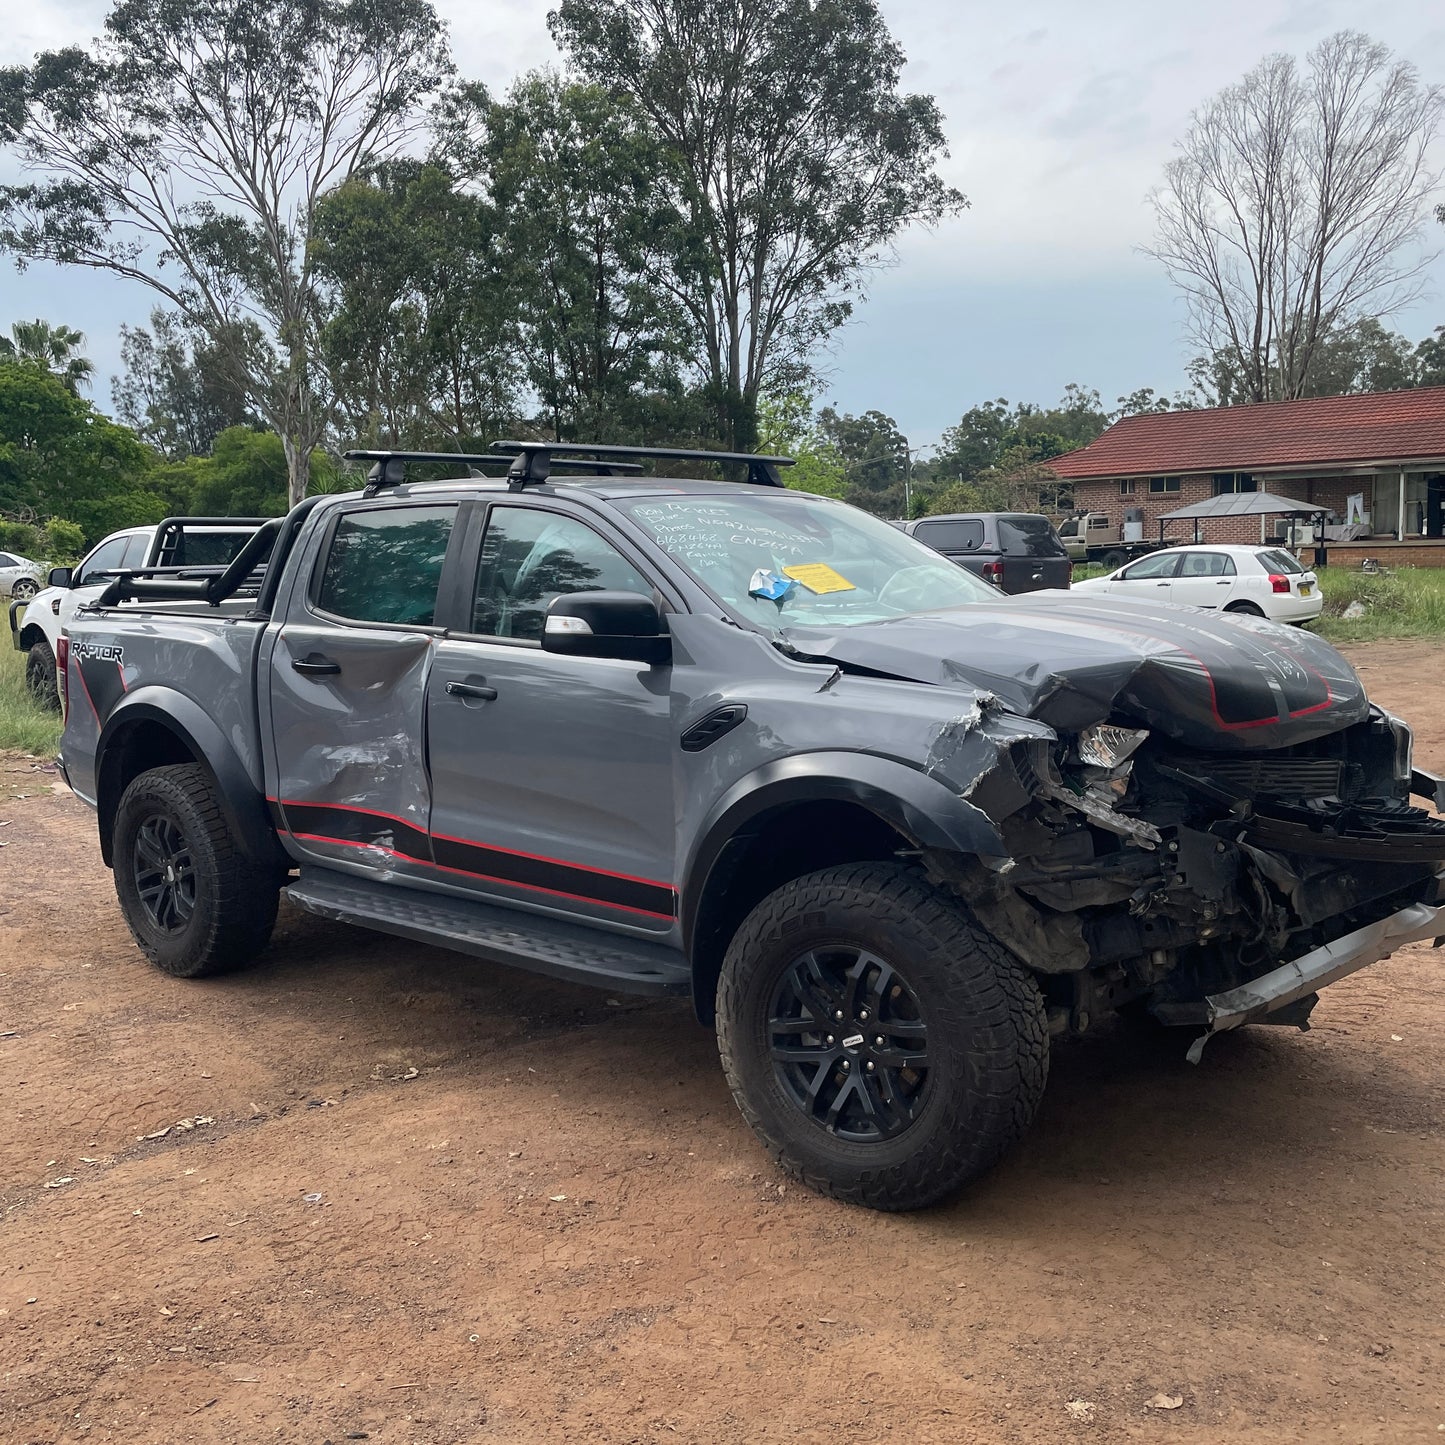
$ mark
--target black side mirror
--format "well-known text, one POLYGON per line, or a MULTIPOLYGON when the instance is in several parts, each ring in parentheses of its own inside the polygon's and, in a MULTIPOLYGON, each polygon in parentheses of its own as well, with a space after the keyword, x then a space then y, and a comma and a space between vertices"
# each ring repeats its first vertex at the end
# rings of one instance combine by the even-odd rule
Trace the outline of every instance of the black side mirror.
POLYGON ((671 642, 659 609, 653 598, 621 591, 593 591, 565 594, 554 599, 547 610, 542 639, 542 650, 563 655, 607 658, 657 664, 671 661, 671 642))
POLYGON ((47 586, 54 588, 67 589, 72 586, 73 569, 68 567, 56 567, 50 569, 47 578, 47 586))

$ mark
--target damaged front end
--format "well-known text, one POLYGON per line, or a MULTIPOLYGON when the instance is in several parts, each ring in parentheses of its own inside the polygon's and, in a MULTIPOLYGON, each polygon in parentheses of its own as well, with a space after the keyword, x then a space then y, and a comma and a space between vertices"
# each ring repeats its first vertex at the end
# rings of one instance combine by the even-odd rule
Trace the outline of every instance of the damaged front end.
POLYGON ((999 717, 997 763, 960 790, 996 823, 1009 857, 980 860, 942 851, 925 855, 932 875, 964 897, 981 922, 1040 976, 1055 1032, 1082 1032, 1102 1015, 1132 1004, 1162 1022, 1201 1030, 1190 1057, 1196 1060, 1208 1035, 1252 1021, 1305 1026, 1319 989, 1409 942, 1445 935, 1445 820, 1410 802, 1412 790, 1445 803, 1441 781, 1411 767, 1409 729, 1379 709, 1370 707, 1360 721, 1289 746, 1250 752, 1216 752, 1190 746, 1159 729, 1109 722, 1043 736, 1008 737, 999 717))

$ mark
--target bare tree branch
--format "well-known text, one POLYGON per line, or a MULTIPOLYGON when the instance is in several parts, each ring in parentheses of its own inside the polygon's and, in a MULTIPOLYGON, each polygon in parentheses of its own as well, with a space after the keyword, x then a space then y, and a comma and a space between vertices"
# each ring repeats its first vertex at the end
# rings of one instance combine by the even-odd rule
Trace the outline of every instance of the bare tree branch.
POLYGON ((1309 56, 1303 76, 1291 56, 1271 55, 1200 109, 1151 198, 1158 227, 1150 253, 1160 261, 1186 298, 1195 340, 1240 378, 1247 401, 1292 399, 1306 394, 1319 350, 1331 333, 1365 315, 1385 316, 1417 299, 1431 259, 1419 247, 1428 200, 1441 178, 1429 155, 1445 101, 1441 88, 1421 84, 1415 68, 1359 32, 1342 31, 1325 39, 1309 56))

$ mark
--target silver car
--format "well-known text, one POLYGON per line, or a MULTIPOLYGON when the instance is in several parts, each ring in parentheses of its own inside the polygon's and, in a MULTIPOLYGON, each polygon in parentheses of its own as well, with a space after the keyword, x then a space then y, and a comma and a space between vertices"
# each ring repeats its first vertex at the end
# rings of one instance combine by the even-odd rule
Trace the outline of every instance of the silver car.
POLYGON ((44 584, 45 574, 40 564, 12 553, 0 552, 0 597, 8 597, 15 600, 30 600, 44 584))

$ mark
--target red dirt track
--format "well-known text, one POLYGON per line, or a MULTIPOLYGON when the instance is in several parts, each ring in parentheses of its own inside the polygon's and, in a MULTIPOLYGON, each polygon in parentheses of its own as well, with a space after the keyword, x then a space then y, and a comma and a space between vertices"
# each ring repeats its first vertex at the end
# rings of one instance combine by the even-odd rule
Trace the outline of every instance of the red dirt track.
MULTIPOLYGON (((684 1005, 619 1000, 284 911, 274 945, 257 968, 215 982, 175 982, 145 963, 122 924, 88 811, 30 762, 0 761, 0 1442, 455 1442, 1050 1441, 1383 1442, 1445 1440, 1445 955, 1419 945, 1326 991, 1309 1032, 1257 1027, 1211 1042, 1198 1069, 1183 1062, 1184 1039, 1156 1040, 1120 1029, 1058 1047, 1037 1128, 994 1175, 946 1209, 888 1217, 833 1204, 781 1180, 736 1114, 710 1039, 684 1005)), ((1445 772, 1445 648, 1394 642, 1352 651, 1375 698, 1415 723, 1419 761, 1445 772)))

